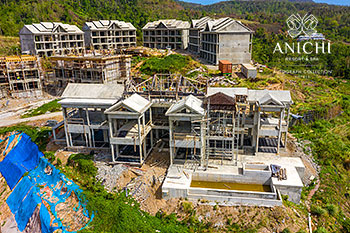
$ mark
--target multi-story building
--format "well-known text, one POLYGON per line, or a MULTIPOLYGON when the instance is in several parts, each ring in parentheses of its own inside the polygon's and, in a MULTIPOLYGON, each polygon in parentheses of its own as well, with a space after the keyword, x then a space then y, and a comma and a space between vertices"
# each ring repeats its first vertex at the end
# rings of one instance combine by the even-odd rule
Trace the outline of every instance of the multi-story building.
POLYGON ((23 97, 42 96, 42 87, 41 82, 38 62, 35 56, 22 55, 24 56, 16 56, 0 57, 0 97, 4 97, 10 95, 14 97, 23 97))
POLYGON ((281 194, 286 195, 295 203, 299 203, 303 185, 301 179, 304 175, 305 168, 300 158, 279 156, 279 153, 287 154, 286 147, 290 107, 293 102, 289 91, 275 90, 249 90, 245 88, 232 88, 208 87, 205 94, 199 85, 183 77, 171 76, 160 78, 156 76, 136 84, 135 80, 124 88, 119 84, 69 84, 63 94, 60 103, 63 109, 64 121, 54 127, 54 131, 64 125, 64 133, 53 134, 55 140, 65 141, 68 148, 85 151, 103 151, 111 154, 110 163, 124 163, 134 165, 142 165, 152 153, 162 161, 170 163, 165 180, 162 185, 162 194, 163 198, 184 197, 195 200, 206 198, 217 201, 227 201, 240 204, 248 204, 270 206, 282 205, 281 194), (231 188, 232 183, 253 185, 254 189, 239 189, 231 188), (58 139, 58 134, 65 135, 65 139, 58 139), (203 180, 207 186, 199 186, 203 180), (217 186, 219 182, 225 182, 225 185, 217 186))
POLYGON ((107 49, 112 49, 130 47, 136 46, 136 29, 131 23, 122 21, 114 20, 100 20, 98 21, 86 22, 83 27, 85 45, 96 50, 107 49))
POLYGON ((162 49, 170 48, 173 49, 187 49, 188 45, 188 34, 190 26, 189 22, 178 20, 172 19, 167 20, 161 20, 147 23, 143 28, 143 45, 146 47, 162 49))
POLYGON ((62 91, 66 87, 68 83, 88 83, 97 84, 118 83, 122 84, 130 77, 131 67, 131 55, 98 55, 86 54, 83 56, 52 56, 50 60, 53 66, 53 77, 46 79, 46 86, 48 87, 52 86, 56 93, 62 91))
POLYGON ((198 54, 200 53, 201 44, 200 41, 200 33, 205 27, 207 22, 211 20, 213 20, 209 17, 204 17, 198 20, 192 20, 191 22, 191 26, 189 30, 189 35, 188 50, 193 53, 198 54))
POLYGON ((42 56, 46 56, 48 57, 57 54, 82 53, 84 49, 84 43, 83 32, 77 26, 73 25, 66 24, 54 22, 43 22, 36 24, 26 25, 19 31, 22 52, 28 52, 34 55, 42 56))
POLYGON ((234 20, 230 18, 221 18, 216 20, 211 20, 207 22, 204 28, 205 29, 200 32, 201 36, 200 44, 201 42, 200 56, 203 60, 216 65, 219 63, 219 60, 227 60, 235 64, 250 63, 251 58, 252 44, 252 39, 253 31, 239 21, 234 20))

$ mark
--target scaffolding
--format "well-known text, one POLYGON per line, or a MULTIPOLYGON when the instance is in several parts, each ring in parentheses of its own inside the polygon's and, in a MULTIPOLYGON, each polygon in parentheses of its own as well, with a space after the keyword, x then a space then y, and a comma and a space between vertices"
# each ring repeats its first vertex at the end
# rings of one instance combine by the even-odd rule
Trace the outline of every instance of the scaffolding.
POLYGON ((10 95, 14 97, 23 97, 42 96, 42 86, 41 82, 38 62, 36 56, 21 55, 23 56, 16 56, 0 57, 0 97, 4 97, 10 95))
POLYGON ((131 62, 131 55, 97 55, 89 54, 87 55, 75 56, 71 55, 65 56, 54 56, 49 58, 53 65, 53 76, 45 80, 48 86, 62 92, 68 83, 86 83, 99 84, 115 83, 124 84, 126 80, 130 78, 131 62))
POLYGON ((132 93, 136 93, 154 102, 175 102, 183 97, 190 95, 192 95, 204 98, 205 94, 206 82, 202 82, 184 77, 180 75, 168 74, 157 74, 145 80, 135 79, 135 78, 128 81, 126 88, 127 94, 131 95, 132 93))

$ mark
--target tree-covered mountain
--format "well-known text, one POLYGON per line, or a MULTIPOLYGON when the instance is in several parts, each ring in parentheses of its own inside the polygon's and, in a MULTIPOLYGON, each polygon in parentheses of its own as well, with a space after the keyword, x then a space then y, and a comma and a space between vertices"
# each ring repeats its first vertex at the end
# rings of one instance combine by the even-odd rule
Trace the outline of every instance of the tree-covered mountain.
POLYGON ((43 21, 58 21, 68 23, 75 24, 81 27, 85 21, 104 19, 118 19, 132 22, 139 30, 149 21, 164 18, 174 18, 186 20, 197 18, 207 15, 216 17, 223 16, 229 16, 235 18, 258 22, 266 25, 270 24, 283 25, 286 18, 293 13, 301 13, 299 14, 311 13, 318 17, 320 29, 331 37, 330 39, 339 39, 350 42, 350 7, 328 5, 326 4, 318 4, 311 2, 292 2, 284 0, 228 1, 209 5, 203 5, 187 3, 173 0, 116 0, 112 1, 106 0, 28 0, 0 0, 0 35, 12 36, 17 35, 21 27, 25 24, 43 21))

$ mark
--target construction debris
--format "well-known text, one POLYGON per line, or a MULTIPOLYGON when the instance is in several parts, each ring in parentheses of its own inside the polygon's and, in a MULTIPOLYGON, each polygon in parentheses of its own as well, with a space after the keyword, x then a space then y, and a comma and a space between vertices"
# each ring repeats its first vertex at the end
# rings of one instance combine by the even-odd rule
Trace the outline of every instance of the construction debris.
POLYGON ((112 166, 108 166, 106 163, 102 162, 96 162, 95 164, 98 169, 98 174, 96 177, 97 180, 101 182, 102 185, 110 192, 114 191, 115 188, 117 188, 117 183, 120 176, 124 171, 128 169, 125 165, 119 164, 112 166))

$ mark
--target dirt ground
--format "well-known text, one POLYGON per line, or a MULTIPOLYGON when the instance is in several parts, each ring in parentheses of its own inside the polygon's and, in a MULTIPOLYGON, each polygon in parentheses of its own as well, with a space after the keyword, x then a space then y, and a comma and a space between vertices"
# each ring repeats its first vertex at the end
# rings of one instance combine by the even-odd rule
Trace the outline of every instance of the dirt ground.
POLYGON ((22 123, 33 126, 40 126, 38 127, 44 126, 49 119, 54 120, 60 121, 64 118, 60 112, 41 115, 29 118, 21 118, 21 116, 27 111, 31 109, 36 108, 56 98, 47 95, 37 98, 12 98, 0 99, 0 125, 1 127, 13 125, 17 124, 22 123))
MULTIPOLYGON (((258 226, 259 232, 280 232, 287 227, 293 232, 307 229, 308 224, 307 215, 298 209, 292 206, 284 206, 271 208, 247 206, 219 206, 215 203, 204 200, 199 200, 192 202, 182 199, 175 198, 168 200, 161 199, 161 186, 169 165, 168 152, 159 152, 156 148, 147 159, 143 166, 139 169, 131 167, 123 172, 117 179, 117 190, 120 190, 128 186, 128 194, 135 198, 141 204, 141 209, 148 212, 153 215, 160 211, 167 214, 176 213, 177 218, 181 220, 194 216, 196 220, 206 223, 209 223, 219 231, 229 224, 236 223, 245 229, 252 228, 258 226), (184 203, 190 203, 191 209, 190 211, 184 208, 184 203)), ((317 174, 311 165, 305 168, 312 170, 307 172, 313 174, 317 174)), ((288 149, 288 153, 299 149, 292 147, 293 143, 288 149)), ((301 155, 293 153, 297 156, 301 155)))
POLYGON ((147 159, 141 168, 130 167, 122 173, 119 177, 117 181, 117 190, 120 190, 127 186, 128 190, 128 194, 135 198, 141 205, 141 209, 155 215, 159 209, 165 207, 167 204, 165 200, 161 198, 161 186, 165 177, 166 172, 169 165, 169 157, 167 152, 158 152, 157 149, 147 159))

